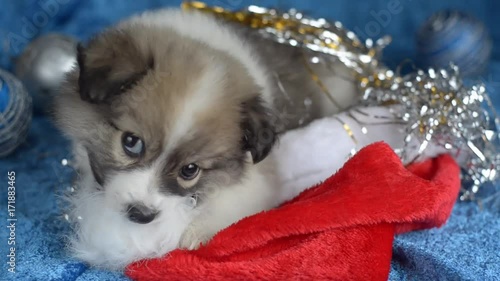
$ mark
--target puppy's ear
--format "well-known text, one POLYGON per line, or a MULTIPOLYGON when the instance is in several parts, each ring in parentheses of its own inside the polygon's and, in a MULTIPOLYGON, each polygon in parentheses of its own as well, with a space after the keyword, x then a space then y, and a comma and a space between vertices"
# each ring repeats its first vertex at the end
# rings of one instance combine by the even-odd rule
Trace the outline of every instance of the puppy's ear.
POLYGON ((260 97, 255 97, 243 103, 242 102, 243 116, 242 124, 243 134, 243 149, 246 151, 250 151, 253 159, 254 164, 255 164, 263 160, 270 152, 277 138, 276 125, 276 119, 271 110, 260 97))
POLYGON ((154 63, 150 55, 143 52, 134 44, 133 37, 121 31, 107 31, 107 32, 95 38, 89 44, 87 48, 80 44, 77 46, 77 60, 79 68, 79 77, 78 84, 81 99, 92 103, 109 103, 113 98, 129 89, 144 76, 154 63))
POLYGON ((79 69, 79 74, 78 83, 80 96, 82 100, 94 103, 101 103, 108 99, 113 93, 112 85, 108 84, 108 76, 111 70, 110 66, 103 66, 96 68, 92 68, 86 61, 86 49, 80 42, 77 47, 77 61, 79 69))

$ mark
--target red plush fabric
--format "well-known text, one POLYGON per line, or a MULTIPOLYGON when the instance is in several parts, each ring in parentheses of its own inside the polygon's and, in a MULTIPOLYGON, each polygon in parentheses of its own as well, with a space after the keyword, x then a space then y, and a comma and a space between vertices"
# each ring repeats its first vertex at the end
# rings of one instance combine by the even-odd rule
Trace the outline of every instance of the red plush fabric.
POLYGON ((405 168, 389 146, 382 143, 376 143, 363 149, 345 164, 343 168, 323 183, 304 192, 294 199, 275 209, 246 218, 220 232, 206 245, 195 251, 175 250, 163 258, 137 262, 127 267, 126 274, 134 280, 351 280, 387 280, 389 272, 394 234, 403 232, 439 226, 446 222, 459 192, 459 168, 451 157, 446 155, 405 168))

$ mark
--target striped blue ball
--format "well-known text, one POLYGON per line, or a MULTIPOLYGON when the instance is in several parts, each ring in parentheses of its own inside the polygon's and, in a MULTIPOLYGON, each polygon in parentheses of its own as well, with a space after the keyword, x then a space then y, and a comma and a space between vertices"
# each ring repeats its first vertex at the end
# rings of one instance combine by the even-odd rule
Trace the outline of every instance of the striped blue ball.
POLYGON ((483 23, 471 16, 462 12, 450 10, 446 10, 432 15, 423 25, 418 32, 417 37, 417 60, 422 67, 445 67, 449 66, 451 62, 459 66, 462 76, 471 76, 481 74, 487 66, 491 55, 492 47, 492 42, 487 30, 483 23))
POLYGON ((6 156, 13 152, 19 145, 23 143, 26 138, 31 123, 32 113, 32 100, 26 89, 19 80, 9 73, 1 69, 0 70, 0 157, 6 156))

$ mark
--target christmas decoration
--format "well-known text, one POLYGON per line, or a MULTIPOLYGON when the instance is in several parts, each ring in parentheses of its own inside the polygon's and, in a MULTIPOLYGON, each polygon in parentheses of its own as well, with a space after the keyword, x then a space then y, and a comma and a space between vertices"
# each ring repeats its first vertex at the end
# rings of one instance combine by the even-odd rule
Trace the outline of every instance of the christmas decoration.
POLYGON ((463 12, 452 10, 444 10, 433 15, 422 25, 417 34, 417 60, 425 67, 447 67, 451 62, 460 67, 463 76, 479 74, 487 67, 492 50, 492 41, 485 26, 477 19, 463 12))
MULTIPOLYGON (((399 73, 387 68, 379 61, 383 48, 390 43, 390 38, 383 37, 375 42, 371 38, 362 43, 353 32, 346 29, 338 22, 331 23, 323 19, 310 18, 293 9, 287 12, 253 6, 241 11, 231 12, 219 7, 210 7, 200 2, 185 2, 182 7, 187 10, 196 10, 218 16, 256 29, 265 37, 280 43, 304 49, 312 62, 328 64, 340 61, 353 72, 350 78, 358 84, 362 104, 369 106, 396 104, 402 105, 402 112, 394 112, 400 119, 408 124, 404 138, 407 144, 416 137, 421 143, 418 151, 421 155, 431 142, 448 151, 453 151, 463 170, 464 186, 462 200, 472 199, 482 186, 498 179, 498 171, 500 166, 499 135, 500 122, 482 85, 464 86, 457 67, 453 65, 448 69, 430 69, 402 77, 399 73), (437 109, 444 109, 444 113, 437 109)), ((407 157, 414 148, 407 146, 397 150, 401 157, 407 157)))
MULTIPOLYGON (((457 159, 464 171, 462 177, 464 185, 461 199, 474 199, 474 194, 478 192, 483 184, 497 180, 500 169, 500 143, 499 134, 500 122, 483 85, 465 86, 459 75, 458 67, 451 65, 449 69, 435 69, 431 68, 426 71, 420 70, 413 74, 385 81, 385 86, 366 86, 363 97, 364 103, 370 105, 374 104, 395 103, 403 106, 392 112, 401 120, 407 123, 404 141, 408 144, 416 139, 419 144, 418 154, 423 153, 430 144, 437 145, 449 152, 457 159)), ((405 149, 399 150, 400 154, 404 159, 412 152, 409 145, 405 145, 405 149)))
POLYGON ((22 84, 22 83, 9 73, 0 69, 0 157, 5 157, 14 151, 18 146, 22 144, 26 137, 30 126, 32 115, 32 103, 31 98, 22 84))
POLYGON ((276 168, 277 185, 286 186, 286 190, 291 190, 284 200, 290 200, 300 192, 319 183, 341 168, 347 160, 357 153, 360 149, 374 142, 382 141, 388 144, 396 151, 403 150, 407 153, 402 159, 404 164, 410 164, 415 158, 423 160, 435 157, 447 151, 442 146, 431 144, 423 152, 419 152, 420 142, 417 138, 412 138, 409 143, 405 143, 407 123, 393 113, 401 111, 401 106, 395 105, 390 107, 378 106, 365 107, 361 105, 335 115, 316 120, 302 128, 290 131, 281 136, 279 144, 274 148, 269 156, 273 163, 279 163, 276 168))
POLYGON ((59 34, 49 34, 40 37, 31 42, 16 61, 15 66, 15 73, 21 80, 32 96, 35 112, 41 113, 45 112, 51 101, 51 96, 56 94, 57 90, 65 75, 69 71, 75 66, 76 60, 76 49, 77 41, 70 37, 59 34))

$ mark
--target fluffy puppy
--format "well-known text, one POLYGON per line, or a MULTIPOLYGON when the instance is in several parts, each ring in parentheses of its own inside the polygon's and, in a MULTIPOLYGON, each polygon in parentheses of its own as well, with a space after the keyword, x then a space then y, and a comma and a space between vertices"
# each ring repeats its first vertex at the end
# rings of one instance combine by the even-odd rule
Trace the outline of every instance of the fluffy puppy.
MULTIPOLYGON (((303 116, 303 101, 303 93, 313 93, 319 90, 301 64, 300 53, 294 49, 271 43, 259 44, 259 37, 250 31, 234 27, 203 14, 174 10, 162 10, 136 16, 105 31, 78 49, 78 66, 69 74, 55 105, 57 123, 73 142, 76 165, 79 173, 78 191, 70 197, 72 217, 76 218, 74 235, 69 240, 75 256, 97 266, 119 268, 138 259, 161 256, 177 247, 194 248, 207 241, 217 232, 244 217, 274 207, 294 194, 275 186, 271 159, 265 159, 276 140, 278 133, 305 122, 296 116, 303 116), (282 110, 288 112, 284 121, 282 110)), ((325 109, 307 109, 317 115, 324 115, 325 109)), ((324 101, 314 100, 313 105, 324 106, 324 101)))

